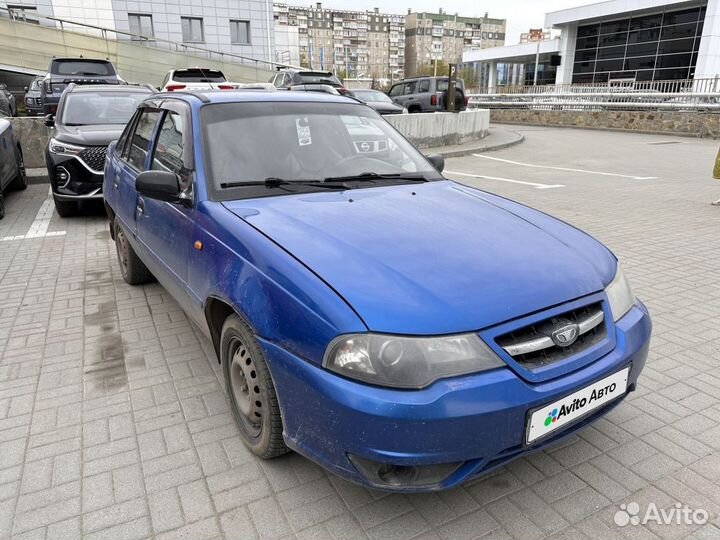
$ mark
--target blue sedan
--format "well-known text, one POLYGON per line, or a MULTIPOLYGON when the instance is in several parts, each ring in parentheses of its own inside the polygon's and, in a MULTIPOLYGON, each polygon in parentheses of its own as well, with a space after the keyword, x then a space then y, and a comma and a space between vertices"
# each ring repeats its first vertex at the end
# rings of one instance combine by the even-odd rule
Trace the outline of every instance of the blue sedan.
POLYGON ((103 193, 123 277, 130 285, 157 279, 212 341, 222 368, 230 404, 244 442, 259 458, 273 458, 293 449, 339 475, 366 486, 392 491, 424 491, 450 488, 568 436, 607 413, 635 389, 647 356, 652 324, 645 306, 635 298, 615 256, 595 239, 565 223, 518 203, 444 179, 442 156, 423 156, 371 108, 346 97, 311 93, 249 90, 228 92, 156 94, 142 102, 119 140, 109 146, 103 193))

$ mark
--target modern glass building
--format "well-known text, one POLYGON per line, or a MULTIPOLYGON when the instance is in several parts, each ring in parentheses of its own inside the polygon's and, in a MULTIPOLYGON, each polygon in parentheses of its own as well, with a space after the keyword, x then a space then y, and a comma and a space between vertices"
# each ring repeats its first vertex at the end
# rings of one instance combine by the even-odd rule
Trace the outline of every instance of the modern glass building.
MULTIPOLYGON (((467 50, 463 55, 463 64, 487 74, 486 86, 493 88, 498 84, 498 66, 504 64, 523 64, 525 76, 512 84, 532 84, 536 63, 543 68, 555 66, 555 77, 538 77, 538 84, 557 83, 612 83, 616 81, 646 81, 693 80, 717 77, 720 73, 720 0, 610 0, 545 14, 545 27, 561 32, 559 37, 537 43, 527 43, 483 50, 467 50)), ((546 74, 551 72, 539 69, 546 74)))
POLYGON ((578 26, 572 79, 573 83, 605 82, 618 79, 632 79, 640 81, 659 80, 692 79, 695 71, 707 7, 702 4, 686 9, 666 9, 659 13, 639 15, 578 26))

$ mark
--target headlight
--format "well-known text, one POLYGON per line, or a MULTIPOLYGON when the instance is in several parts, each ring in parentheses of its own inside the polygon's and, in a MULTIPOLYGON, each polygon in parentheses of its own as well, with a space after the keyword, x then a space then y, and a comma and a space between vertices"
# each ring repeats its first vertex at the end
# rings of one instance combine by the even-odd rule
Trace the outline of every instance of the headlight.
POLYGON ((69 155, 76 155, 86 149, 84 147, 61 142, 53 138, 49 141, 49 150, 51 153, 69 155))
POLYGON ((423 388, 438 379, 502 367, 506 366, 477 335, 473 334, 435 337, 405 337, 375 334, 356 334, 341 336, 331 342, 325 355, 323 366, 342 375, 377 385, 401 388, 423 388))
POLYGON ((615 277, 609 285, 605 289, 614 321, 618 321, 622 317, 631 309, 635 302, 635 298, 628 282, 621 268, 620 263, 618 263, 615 277))

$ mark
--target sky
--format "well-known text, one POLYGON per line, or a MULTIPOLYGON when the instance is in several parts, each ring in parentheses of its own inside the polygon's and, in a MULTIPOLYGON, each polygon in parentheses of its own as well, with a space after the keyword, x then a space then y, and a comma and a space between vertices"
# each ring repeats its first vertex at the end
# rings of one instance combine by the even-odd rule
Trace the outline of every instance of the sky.
MULTIPOLYGON (((401 14, 405 14, 410 6, 415 12, 437 12, 440 6, 448 13, 466 16, 482 16, 487 11, 490 17, 507 19, 507 27, 506 44, 514 44, 519 42, 520 34, 531 28, 538 28, 543 25, 545 12, 573 7, 593 2, 593 0, 476 0, 469 1, 457 0, 322 0, 323 7, 362 10, 379 7, 382 11, 401 14)), ((309 0, 295 0, 289 3, 293 5, 310 5, 316 3, 309 0)))

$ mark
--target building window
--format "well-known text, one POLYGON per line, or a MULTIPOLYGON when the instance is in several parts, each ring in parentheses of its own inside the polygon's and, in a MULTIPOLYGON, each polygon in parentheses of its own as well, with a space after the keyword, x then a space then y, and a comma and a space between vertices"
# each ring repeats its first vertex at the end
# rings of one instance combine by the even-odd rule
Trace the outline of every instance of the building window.
POLYGON ((250 44, 250 22, 242 20, 230 20, 231 44, 250 44))
POLYGON ((37 12, 37 8, 33 7, 16 5, 12 5, 8 4, 7 8, 11 13, 11 17, 28 23, 39 24, 39 21, 36 16, 37 12))
POLYGON ((131 33, 147 37, 152 37, 154 36, 152 20, 152 16, 147 14, 136 14, 128 13, 129 30, 131 33))
POLYGON ((183 42, 204 42, 204 38, 203 19, 194 17, 181 17, 181 23, 183 39, 183 42))

